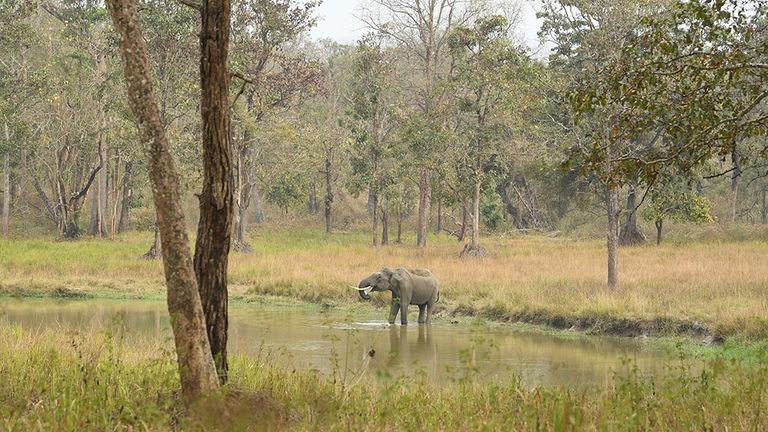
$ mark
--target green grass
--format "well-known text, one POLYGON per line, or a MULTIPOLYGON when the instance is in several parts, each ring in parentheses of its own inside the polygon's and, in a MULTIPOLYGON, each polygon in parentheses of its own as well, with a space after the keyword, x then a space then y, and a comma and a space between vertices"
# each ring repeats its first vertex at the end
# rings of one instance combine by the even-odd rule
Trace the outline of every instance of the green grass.
MULTIPOLYGON (((482 240, 493 255, 484 259, 464 260, 457 257, 462 246, 448 236, 432 236, 427 250, 416 249, 408 237, 405 244, 371 250, 366 233, 324 235, 320 230, 300 229, 258 230, 251 233, 250 241, 255 250, 254 254, 233 254, 230 263, 230 290, 232 299, 251 299, 260 295, 277 296, 330 305, 357 304, 357 295, 348 287, 382 266, 428 267, 440 279, 442 316, 467 315, 508 322, 525 322, 561 328, 628 336, 690 336, 700 339, 714 336, 718 340, 734 337, 748 342, 768 339, 768 268, 764 264, 768 243, 753 241, 727 242, 697 241, 621 249, 620 266, 620 289, 610 292, 605 289, 606 259, 604 241, 536 236, 493 236, 482 240)), ((160 297, 164 293, 161 263, 140 258, 150 245, 152 233, 134 233, 111 240, 83 240, 75 242, 58 242, 46 239, 0 241, 1 291, 7 294, 66 296, 91 295, 125 298, 160 297)), ((386 301, 382 295, 373 304, 383 305, 386 301)))
POLYGON ((710 361, 704 366, 688 367, 683 361, 659 378, 644 377, 628 363, 629 374, 618 375, 603 387, 577 389, 563 388, 528 388, 515 381, 477 384, 470 379, 437 388, 417 379, 394 380, 386 376, 357 381, 355 377, 342 381, 341 374, 323 375, 309 371, 298 371, 282 367, 277 354, 265 352, 256 358, 234 357, 230 368, 231 382, 221 393, 187 410, 180 401, 173 355, 156 346, 125 339, 118 331, 64 334, 26 331, 18 327, 0 327, 0 429, 21 431, 52 430, 62 431, 105 430, 348 430, 373 431, 418 430, 670 430, 766 430, 768 419, 764 414, 768 395, 768 361, 746 364, 735 361, 710 361))

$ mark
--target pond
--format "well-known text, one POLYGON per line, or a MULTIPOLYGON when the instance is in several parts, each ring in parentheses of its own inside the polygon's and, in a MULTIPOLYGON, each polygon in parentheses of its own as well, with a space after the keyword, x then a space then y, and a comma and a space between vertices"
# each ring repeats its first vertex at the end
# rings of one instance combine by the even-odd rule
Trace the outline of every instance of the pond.
MULTIPOLYGON (((269 353, 294 367, 312 369, 326 372, 345 369, 394 376, 422 374, 435 384, 451 382, 469 374, 476 380, 496 380, 518 378, 527 386, 550 385, 604 385, 613 375, 626 370, 625 364, 628 359, 644 373, 657 372, 670 358, 644 350, 642 343, 627 339, 578 335, 552 335, 511 325, 472 323, 452 323, 445 319, 430 325, 389 326, 383 319, 387 312, 369 310, 353 314, 331 310, 321 312, 308 307, 280 307, 237 303, 230 307, 230 352, 263 358, 269 353)), ((172 340, 165 303, 148 301, 7 299, 0 301, 0 324, 15 324, 27 329, 52 328, 62 331, 99 330, 120 325, 130 337, 144 338, 172 347, 172 340)))

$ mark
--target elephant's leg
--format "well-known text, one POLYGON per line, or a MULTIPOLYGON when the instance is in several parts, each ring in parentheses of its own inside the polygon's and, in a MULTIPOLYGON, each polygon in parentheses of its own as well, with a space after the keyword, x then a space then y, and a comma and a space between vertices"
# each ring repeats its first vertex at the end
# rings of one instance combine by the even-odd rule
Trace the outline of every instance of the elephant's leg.
POLYGON ((407 325, 408 323, 408 305, 410 304, 410 300, 411 300, 410 296, 403 295, 400 300, 400 308, 401 324, 403 325, 407 325))
POLYGON ((430 301, 426 306, 426 317, 425 322, 426 324, 430 324, 432 319, 432 315, 434 307, 434 302, 430 301))
POLYGON ((428 305, 424 304, 422 305, 418 305, 419 309, 419 313, 418 322, 420 324, 424 324, 426 319, 425 314, 427 306, 428 305))
POLYGON ((388 319, 389 324, 394 324, 397 315, 399 310, 400 310, 400 299, 396 297, 393 297, 392 300, 391 304, 390 313, 388 319))

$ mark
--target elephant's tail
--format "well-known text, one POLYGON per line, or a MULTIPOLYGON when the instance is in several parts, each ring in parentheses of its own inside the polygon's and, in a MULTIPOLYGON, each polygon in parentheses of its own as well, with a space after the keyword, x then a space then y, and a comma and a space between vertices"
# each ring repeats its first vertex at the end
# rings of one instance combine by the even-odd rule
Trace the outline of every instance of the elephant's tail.
POLYGON ((437 294, 437 298, 435 302, 435 303, 439 303, 440 299, 440 293, 438 289, 437 294))

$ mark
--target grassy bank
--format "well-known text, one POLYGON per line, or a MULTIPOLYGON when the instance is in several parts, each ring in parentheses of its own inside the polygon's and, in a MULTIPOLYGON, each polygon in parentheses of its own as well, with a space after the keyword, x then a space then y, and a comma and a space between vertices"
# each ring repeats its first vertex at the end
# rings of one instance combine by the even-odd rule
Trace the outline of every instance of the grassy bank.
MULTIPOLYGON (((702 242, 626 248, 621 251, 621 288, 613 293, 605 291, 605 249, 602 241, 531 236, 487 238, 484 245, 494 254, 486 259, 464 260, 457 257, 461 246, 449 237, 432 237, 429 249, 419 250, 409 244, 370 250, 365 233, 326 235, 316 230, 285 230, 274 232, 252 232, 251 241, 255 254, 236 254, 232 257, 230 278, 233 298, 247 298, 253 294, 284 296, 313 302, 334 304, 358 301, 350 286, 382 266, 429 267, 441 281, 443 314, 476 315, 503 321, 519 321, 598 333, 657 336, 686 335, 717 340, 733 336, 747 340, 768 340, 768 266, 764 265, 768 244, 760 242, 702 242)), ((0 266, 2 291, 10 294, 75 296, 91 293, 110 296, 143 297, 162 296, 163 284, 161 264, 140 258, 151 242, 149 233, 137 233, 112 240, 83 240, 76 242, 56 242, 44 239, 0 241, 0 266)))
POLYGON ((231 381, 222 394, 187 411, 179 399, 177 379, 173 357, 159 347, 124 339, 118 332, 70 334, 28 332, 18 327, 0 327, 0 429, 21 431, 48 430, 71 431, 96 430, 440 430, 765 430, 768 426, 764 412, 768 395, 768 363, 752 364, 714 362, 693 370, 681 364, 664 376, 652 379, 635 372, 615 379, 602 388, 569 389, 563 388, 526 388, 515 381, 476 385, 471 379, 440 388, 424 388, 429 385, 418 380, 394 381, 383 375, 374 381, 357 381, 352 373, 346 381, 334 376, 284 369, 269 352, 252 360, 239 357, 233 359, 230 370, 231 381))

